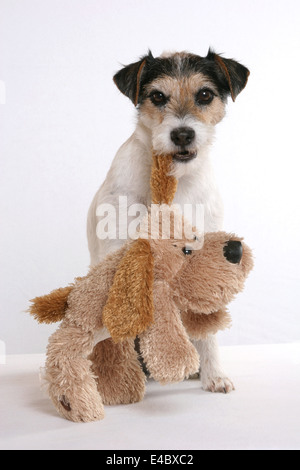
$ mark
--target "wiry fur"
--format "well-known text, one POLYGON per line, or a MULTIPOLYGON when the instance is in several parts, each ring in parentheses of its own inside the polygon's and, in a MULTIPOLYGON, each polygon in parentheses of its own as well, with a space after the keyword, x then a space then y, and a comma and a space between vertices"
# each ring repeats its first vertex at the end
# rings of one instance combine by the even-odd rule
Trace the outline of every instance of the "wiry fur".
POLYGON ((110 203, 118 209, 119 196, 127 196, 129 206, 133 204, 144 204, 147 208, 151 202, 151 191, 150 186, 153 152, 166 155, 176 154, 180 149, 170 138, 171 131, 180 127, 189 127, 195 131, 195 139, 186 149, 197 152, 196 158, 185 163, 174 160, 171 171, 174 177, 178 179, 178 188, 173 202, 182 206, 186 204, 203 204, 205 213, 205 232, 216 231, 222 228, 223 213, 222 202, 216 186, 209 158, 209 148, 212 143, 216 125, 224 117, 227 97, 231 94, 234 99, 246 84, 249 72, 244 66, 235 61, 221 57, 210 51, 205 58, 185 52, 181 53, 165 54, 161 57, 155 58, 150 53, 139 61, 122 69, 115 75, 114 80, 119 89, 137 105, 138 118, 136 128, 133 134, 122 146, 117 153, 105 180, 95 197, 90 207, 88 219, 88 238, 92 265, 96 264, 108 254, 121 246, 125 240, 100 240, 97 236, 97 207, 103 203, 110 203), (207 86, 214 92, 214 100, 208 106, 199 106, 195 100, 196 93, 207 86), (169 99, 164 107, 157 107, 151 102, 150 95, 155 89, 163 92, 169 99))

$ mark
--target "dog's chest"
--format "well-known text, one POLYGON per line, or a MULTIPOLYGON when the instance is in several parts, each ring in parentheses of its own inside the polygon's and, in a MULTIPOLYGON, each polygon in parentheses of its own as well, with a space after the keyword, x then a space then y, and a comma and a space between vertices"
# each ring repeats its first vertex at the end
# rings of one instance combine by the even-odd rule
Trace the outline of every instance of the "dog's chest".
POLYGON ((194 225, 198 227, 201 231, 209 232, 219 230, 222 228, 223 222, 223 208, 222 201, 216 186, 213 181, 208 180, 204 181, 189 178, 189 180, 179 180, 178 187, 174 200, 174 204, 180 205, 185 217, 194 225))

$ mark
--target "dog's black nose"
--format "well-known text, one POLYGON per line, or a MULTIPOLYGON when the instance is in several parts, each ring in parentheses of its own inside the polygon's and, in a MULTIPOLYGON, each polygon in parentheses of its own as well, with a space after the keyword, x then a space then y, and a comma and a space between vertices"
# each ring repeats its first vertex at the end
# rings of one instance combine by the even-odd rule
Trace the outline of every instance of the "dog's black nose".
POLYGON ((241 242, 232 240, 227 242, 227 243, 224 247, 224 255, 226 258, 230 263, 237 264, 241 261, 243 253, 243 247, 241 242))
POLYGON ((181 128, 174 129, 171 133, 171 139, 175 145, 177 145, 181 147, 184 147, 190 144, 194 140, 195 136, 195 132, 192 128, 186 127, 179 127, 181 128))

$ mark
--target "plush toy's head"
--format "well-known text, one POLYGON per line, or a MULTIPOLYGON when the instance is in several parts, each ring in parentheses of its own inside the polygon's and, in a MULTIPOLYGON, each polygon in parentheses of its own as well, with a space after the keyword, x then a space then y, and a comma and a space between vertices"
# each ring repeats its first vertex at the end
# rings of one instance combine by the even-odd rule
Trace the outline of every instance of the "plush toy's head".
POLYGON ((168 286, 169 300, 173 300, 181 312, 189 311, 198 314, 212 314, 225 307, 243 288, 245 280, 253 265, 251 251, 242 240, 234 235, 223 232, 209 233, 204 236, 191 230, 181 215, 175 219, 173 226, 167 237, 163 230, 161 220, 157 227, 157 233, 151 226, 151 212, 148 219, 147 229, 142 227, 139 239, 130 243, 130 246, 120 264, 109 293, 108 300, 103 312, 103 322, 108 329, 114 341, 121 341, 129 337, 135 337, 143 332, 154 320, 154 312, 153 293, 157 291, 157 283, 163 283, 168 286), (178 238, 174 234, 180 220, 181 226, 185 228, 189 235, 178 238))
POLYGON ((184 261, 175 275, 170 281, 170 287, 173 293, 175 302, 183 312, 187 310, 197 313, 210 314, 220 309, 226 305, 243 289, 245 280, 253 265, 251 252, 248 246, 239 238, 231 234, 223 232, 211 233, 205 235, 203 248, 194 250, 192 245, 183 246, 182 250, 180 244, 178 247, 182 252, 184 257, 184 261))

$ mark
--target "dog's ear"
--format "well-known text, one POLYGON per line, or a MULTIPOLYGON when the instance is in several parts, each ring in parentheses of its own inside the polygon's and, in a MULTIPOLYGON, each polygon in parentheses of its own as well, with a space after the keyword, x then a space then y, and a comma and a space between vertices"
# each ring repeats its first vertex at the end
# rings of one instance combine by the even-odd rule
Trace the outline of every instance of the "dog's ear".
POLYGON ((123 67, 120 71, 115 74, 113 78, 114 82, 120 91, 126 96, 137 106, 139 101, 140 91, 140 86, 142 78, 146 71, 147 65, 153 58, 151 51, 149 51, 147 55, 141 58, 139 61, 123 67))
POLYGON ((231 94, 232 99, 234 102, 237 96, 245 87, 247 83, 250 72, 245 66, 236 61, 232 59, 228 59, 220 56, 210 49, 206 59, 213 60, 216 64, 219 77, 224 83, 225 89, 227 89, 227 92, 231 94))
POLYGON ((154 320, 153 288, 154 276, 154 262, 150 244, 148 240, 138 239, 132 245, 125 254, 120 263, 114 278, 113 284, 110 289, 107 302, 103 310, 102 319, 104 324, 110 333, 114 342, 119 342, 128 338, 134 338, 145 330, 154 320))

